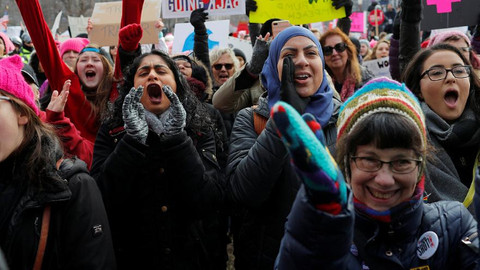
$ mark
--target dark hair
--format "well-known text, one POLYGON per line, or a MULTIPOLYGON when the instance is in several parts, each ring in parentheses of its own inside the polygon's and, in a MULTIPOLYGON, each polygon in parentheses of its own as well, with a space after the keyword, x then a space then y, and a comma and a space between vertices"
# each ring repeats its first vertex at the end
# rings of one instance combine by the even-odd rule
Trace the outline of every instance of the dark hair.
POLYGON ((480 80, 475 73, 468 59, 454 46, 444 43, 440 43, 422 50, 417 53, 409 63, 402 74, 402 80, 411 91, 422 101, 420 83, 425 61, 433 54, 440 51, 451 51, 458 55, 466 65, 470 66, 471 71, 470 74, 470 92, 468 101, 477 115, 480 115, 480 94, 478 90, 480 87, 480 80))
POLYGON ((119 96, 115 102, 113 115, 110 124, 111 129, 119 126, 123 126, 122 107, 124 99, 134 85, 134 79, 137 69, 144 58, 151 55, 156 55, 162 58, 173 72, 175 80, 177 86, 176 93, 185 110, 187 115, 186 122, 186 131, 191 135, 208 132, 212 129, 211 124, 211 120, 207 112, 206 106, 198 100, 190 89, 187 82, 182 74, 181 74, 173 60, 168 55, 161 51, 153 50, 151 52, 143 54, 135 58, 133 62, 126 68, 126 72, 124 74, 124 83, 120 89, 119 96))
POLYGON ((383 112, 381 113, 375 113, 368 116, 356 124, 354 128, 348 133, 343 135, 336 143, 336 159, 342 171, 346 173, 346 176, 350 176, 349 160, 352 155, 354 155, 358 146, 372 144, 379 149, 398 148, 412 149, 418 157, 422 157, 424 161, 426 158, 426 147, 422 147, 422 139, 417 127, 409 120, 405 116, 383 112))
POLYGON ((264 36, 268 33, 270 33, 271 36, 272 34, 272 22, 276 21, 280 21, 282 19, 277 18, 273 18, 268 20, 263 23, 260 29, 260 35, 262 35, 262 37, 266 37, 264 36))

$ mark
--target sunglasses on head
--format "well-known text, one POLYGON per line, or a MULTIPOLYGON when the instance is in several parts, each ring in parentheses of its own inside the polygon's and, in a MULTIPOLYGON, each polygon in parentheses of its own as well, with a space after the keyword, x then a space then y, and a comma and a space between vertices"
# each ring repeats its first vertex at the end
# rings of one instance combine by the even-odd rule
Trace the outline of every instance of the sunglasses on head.
POLYGON ((340 53, 346 50, 347 48, 347 44, 343 42, 339 43, 338 43, 332 47, 333 46, 324 46, 323 48, 323 52, 325 56, 329 56, 333 54, 333 49, 339 53, 340 53))
POLYGON ((228 70, 229 70, 233 68, 233 64, 216 64, 212 66, 214 67, 213 68, 218 71, 219 70, 221 70, 224 65, 227 71, 228 70))

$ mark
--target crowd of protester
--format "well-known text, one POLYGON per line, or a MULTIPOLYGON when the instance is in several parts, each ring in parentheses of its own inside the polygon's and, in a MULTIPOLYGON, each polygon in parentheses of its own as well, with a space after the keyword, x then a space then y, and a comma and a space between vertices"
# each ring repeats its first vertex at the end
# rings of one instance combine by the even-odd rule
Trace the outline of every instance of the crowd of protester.
MULTIPOLYGON (((16 0, 25 25, 20 36, 8 36, 0 31, 0 225, 0 270, 13 269, 287 269, 480 269, 477 218, 480 214, 479 180, 480 117, 480 22, 467 33, 452 29, 421 39, 422 0, 403 0, 398 8, 385 5, 386 23, 380 27, 382 33, 354 37, 350 32, 351 0, 331 0, 336 9, 345 8, 345 17, 338 20, 337 27, 322 31, 304 25, 290 26, 273 36, 272 23, 282 18, 271 18, 262 24, 248 23, 249 33, 238 35, 250 38, 253 50, 250 58, 238 48, 209 48, 207 27, 208 11, 202 8, 193 11, 189 17, 195 33, 193 52, 172 54, 171 38, 159 34, 158 44, 139 44, 144 33, 140 21, 144 0, 123 0, 118 46, 101 47, 90 42, 87 35, 96 26, 89 21, 85 34, 59 42, 54 39, 37 0, 16 0), (391 78, 375 76, 363 63, 388 58, 391 78)), ((246 0, 246 15, 257 10, 256 0, 246 0)), ((161 31, 164 25, 161 19, 154 25, 161 31)), ((379 8, 374 1, 368 9, 379 8)))

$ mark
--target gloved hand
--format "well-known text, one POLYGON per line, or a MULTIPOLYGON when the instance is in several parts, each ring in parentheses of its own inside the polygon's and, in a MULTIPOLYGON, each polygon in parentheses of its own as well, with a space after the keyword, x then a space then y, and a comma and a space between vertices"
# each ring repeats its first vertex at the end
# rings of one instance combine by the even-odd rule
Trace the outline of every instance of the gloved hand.
POLYGON ((400 38, 400 32, 401 16, 401 11, 397 13, 394 19, 393 26, 393 32, 392 37, 397 40, 401 39, 400 38))
POLYGON ((251 61, 247 63, 246 67, 249 72, 256 75, 260 74, 262 70, 264 64, 268 56, 269 51, 270 39, 269 41, 270 35, 270 33, 267 33, 264 38, 260 35, 257 39, 253 48, 252 57, 251 56, 251 61))
POLYGON ((303 114, 308 103, 309 103, 310 99, 309 97, 303 98, 299 96, 296 90, 295 84, 294 79, 295 81, 295 66, 291 57, 285 57, 283 63, 282 75, 280 96, 281 100, 289 104, 296 109, 298 113, 303 114))
POLYGON ((204 11, 206 10, 204 8, 200 8, 193 11, 192 12, 190 16, 190 22, 194 28, 194 30, 195 32, 200 31, 202 32, 207 30, 205 24, 205 22, 208 18, 208 13, 204 11))
POLYGON ((412 23, 416 23, 420 22, 423 18, 422 11, 423 8, 422 1, 418 0, 403 0, 401 4, 402 10, 401 15, 402 20, 406 22, 412 23))
POLYGON ((125 98, 123 103, 122 110, 123 119, 126 132, 139 142, 145 144, 147 138, 148 132, 148 128, 147 123, 145 119, 145 110, 143 106, 140 101, 140 99, 143 93, 143 87, 141 86, 136 89, 133 86, 130 91, 125 98))
POLYGON ((245 4, 246 10, 246 15, 249 16, 250 11, 256 12, 254 11, 256 11, 258 7, 256 1, 254 0, 246 0, 245 4))
POLYGON ((347 203, 347 190, 345 181, 334 160, 325 146, 325 139, 320 125, 311 114, 304 114, 303 119, 297 111, 285 102, 279 101, 274 106, 271 111, 271 118, 274 122, 280 136, 291 156, 293 165, 298 175, 302 180, 305 185, 307 191, 307 195, 316 208, 334 214, 338 214, 347 203))
POLYGON ((186 113, 176 94, 172 90, 169 85, 165 85, 161 88, 171 103, 170 107, 164 112, 158 116, 148 111, 145 112, 146 116, 146 121, 148 125, 154 132, 160 136, 169 136, 176 135, 182 132, 186 124, 186 113))
POLYGON ((122 48, 126 51, 135 51, 139 45, 139 43, 143 35, 143 30, 140 24, 133 23, 125 26, 119 30, 119 42, 122 48))
POLYGON ((345 17, 349 17, 351 15, 352 11, 353 4, 352 0, 332 0, 332 5, 333 7, 334 5, 335 9, 340 9, 341 7, 345 7, 345 11, 346 15, 345 17))

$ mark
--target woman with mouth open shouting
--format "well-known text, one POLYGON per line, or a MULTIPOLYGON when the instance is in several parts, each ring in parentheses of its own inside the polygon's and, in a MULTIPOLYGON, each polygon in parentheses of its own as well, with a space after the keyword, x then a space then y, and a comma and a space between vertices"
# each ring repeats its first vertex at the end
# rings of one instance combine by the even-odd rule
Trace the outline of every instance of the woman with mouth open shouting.
POLYGON ((209 255, 205 253, 201 227, 198 227, 198 220, 215 209, 223 198, 223 185, 219 176, 219 166, 216 159, 214 138, 211 121, 205 108, 189 89, 186 81, 171 58, 163 52, 153 51, 135 58, 125 74, 125 80, 114 106, 113 116, 103 123, 99 131, 95 145, 91 174, 96 179, 103 196, 112 229, 112 235, 119 269, 209 269, 206 263, 211 262, 209 255))
POLYGON ((421 101, 421 106, 426 118, 426 125, 430 142, 436 149, 432 157, 427 163, 425 188, 428 201, 433 202, 441 200, 454 200, 462 202, 473 214, 473 207, 472 203, 474 191, 474 173, 477 166, 480 147, 480 125, 479 121, 480 111, 478 106, 480 83, 471 66, 463 53, 456 48, 448 44, 439 44, 419 52, 408 65, 403 75, 403 81, 421 101))
POLYGON ((336 111, 339 107, 338 101, 333 98, 333 91, 329 86, 326 77, 325 64, 320 44, 315 36, 310 30, 295 25, 280 32, 271 43, 268 57, 261 73, 262 84, 267 90, 259 100, 258 107, 254 108, 249 107, 241 110, 235 120, 231 137, 227 171, 228 191, 234 203, 246 209, 243 223, 234 239, 235 247, 235 269, 272 269, 279 248, 285 221, 300 184, 293 168, 290 164, 290 157, 279 137, 269 116, 270 109, 279 99, 287 102, 300 112, 310 112, 318 119, 324 128, 329 146, 334 146, 336 133, 335 129, 336 111), (256 129, 258 116, 267 121, 261 133, 256 129))

